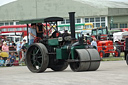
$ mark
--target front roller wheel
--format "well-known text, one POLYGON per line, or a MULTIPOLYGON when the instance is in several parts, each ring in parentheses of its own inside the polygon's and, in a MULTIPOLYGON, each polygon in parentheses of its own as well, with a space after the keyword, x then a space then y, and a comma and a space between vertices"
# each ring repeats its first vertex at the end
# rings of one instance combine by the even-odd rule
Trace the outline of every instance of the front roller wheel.
POLYGON ((57 71, 62 71, 64 70, 68 67, 68 63, 63 60, 59 60, 55 63, 57 64, 52 65, 51 68, 52 70, 57 71))
POLYGON ((100 64, 101 59, 97 50, 95 49, 76 49, 76 53, 75 58, 76 62, 74 62, 70 63, 70 66, 72 70, 77 72, 82 71, 94 71, 98 69, 100 64))
POLYGON ((86 61, 90 60, 90 57, 88 52, 86 51, 88 50, 82 49, 76 49, 75 56, 75 60, 78 60, 80 62, 72 62, 70 63, 70 67, 73 71, 77 72, 89 70, 88 69, 90 65, 90 62, 83 62, 81 61, 86 61))
POLYGON ((39 43, 35 43, 31 45, 28 49, 26 55, 26 62, 27 66, 30 71, 35 73, 44 72, 48 66, 49 60, 49 58, 47 54, 48 52, 46 48, 43 44, 39 43))
POLYGON ((87 49, 88 52, 90 56, 90 60, 92 60, 92 62, 90 62, 90 66, 88 70, 89 71, 94 71, 98 69, 100 65, 100 61, 101 59, 99 54, 97 50, 95 49, 87 49))

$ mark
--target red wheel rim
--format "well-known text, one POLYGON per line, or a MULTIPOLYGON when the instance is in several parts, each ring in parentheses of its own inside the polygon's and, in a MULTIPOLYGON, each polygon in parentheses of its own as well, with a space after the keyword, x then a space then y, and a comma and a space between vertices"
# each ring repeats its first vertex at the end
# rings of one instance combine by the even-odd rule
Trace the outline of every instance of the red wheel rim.
POLYGON ((103 54, 104 53, 100 52, 100 57, 103 58, 103 54))

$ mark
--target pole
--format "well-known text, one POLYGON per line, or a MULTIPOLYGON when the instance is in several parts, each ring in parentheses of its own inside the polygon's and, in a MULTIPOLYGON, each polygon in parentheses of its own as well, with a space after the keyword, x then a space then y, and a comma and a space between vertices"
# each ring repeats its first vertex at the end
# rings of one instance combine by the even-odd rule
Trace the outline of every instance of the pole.
POLYGON ((27 23, 27 40, 29 44, 28 32, 28 29, 29 25, 27 23))

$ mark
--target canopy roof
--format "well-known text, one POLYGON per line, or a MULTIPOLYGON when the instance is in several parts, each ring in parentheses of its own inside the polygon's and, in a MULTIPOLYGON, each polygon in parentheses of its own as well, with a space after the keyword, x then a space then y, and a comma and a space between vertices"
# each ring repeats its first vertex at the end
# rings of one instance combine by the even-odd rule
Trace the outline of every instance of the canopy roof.
POLYGON ((17 23, 22 24, 37 23, 41 23, 50 22, 63 21, 63 18, 59 17, 50 17, 46 18, 34 19, 22 20, 17 23))

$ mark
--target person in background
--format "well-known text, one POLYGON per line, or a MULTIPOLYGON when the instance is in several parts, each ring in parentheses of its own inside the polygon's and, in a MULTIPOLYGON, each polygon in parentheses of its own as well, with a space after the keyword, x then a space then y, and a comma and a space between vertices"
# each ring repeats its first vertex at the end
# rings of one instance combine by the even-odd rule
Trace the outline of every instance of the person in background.
POLYGON ((15 47, 16 45, 13 40, 12 42, 12 46, 15 47))
POLYGON ((16 58, 13 52, 11 52, 9 56, 10 60, 10 63, 14 64, 13 63, 16 59, 16 58))
POLYGON ((23 45, 21 40, 20 43, 17 44, 17 53, 20 61, 20 52, 23 45))
POLYGON ((0 51, 0 55, 4 60, 5 62, 7 59, 8 56, 9 58, 9 54, 6 52, 1 52, 1 49, 0 51))
POLYGON ((10 67, 11 65, 10 58, 7 58, 6 62, 5 60, 5 66, 10 67))
POLYGON ((9 54, 9 47, 6 42, 3 42, 1 55, 2 56, 4 60, 6 60, 9 54))
POLYGON ((4 61, 2 57, 0 57, 0 66, 4 66, 4 61))
POLYGON ((27 44, 25 38, 23 41, 23 45, 21 49, 22 53, 22 57, 20 61, 20 62, 25 61, 25 57, 28 45, 28 42, 27 44))
POLYGON ((93 42, 92 40, 91 44, 93 47, 93 48, 97 49, 97 45, 96 38, 93 38, 93 42))
POLYGON ((34 44, 34 40, 36 37, 36 23, 32 23, 31 26, 31 28, 29 30, 29 44, 30 46, 33 42, 34 44))
POLYGON ((40 38, 44 37, 43 36, 43 27, 42 23, 38 23, 36 29, 36 33, 37 35, 36 36, 40 38))
POLYGON ((9 47, 6 42, 3 42, 2 50, 3 52, 7 52, 9 55, 9 47))

